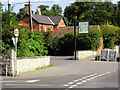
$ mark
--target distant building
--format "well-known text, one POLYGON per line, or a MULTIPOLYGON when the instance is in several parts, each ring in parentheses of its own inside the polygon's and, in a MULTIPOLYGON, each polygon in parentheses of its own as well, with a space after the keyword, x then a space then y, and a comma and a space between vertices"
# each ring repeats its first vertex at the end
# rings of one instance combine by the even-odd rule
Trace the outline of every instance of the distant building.
MULTIPOLYGON (((40 12, 32 15, 33 30, 34 31, 43 31, 41 32, 55 31, 59 29, 61 27, 66 27, 66 25, 63 17, 61 16, 53 16, 47 17, 49 16, 40 15, 38 14, 42 14, 40 12)), ((25 26, 28 30, 29 28, 29 21, 30 17, 29 13, 26 13, 19 21, 19 25, 25 26)))

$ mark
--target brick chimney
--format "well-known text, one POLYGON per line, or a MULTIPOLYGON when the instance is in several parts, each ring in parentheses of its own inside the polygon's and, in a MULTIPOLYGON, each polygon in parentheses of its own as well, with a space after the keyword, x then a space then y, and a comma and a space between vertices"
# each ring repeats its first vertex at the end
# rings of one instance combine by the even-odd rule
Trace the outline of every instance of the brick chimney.
POLYGON ((38 6, 35 14, 41 15, 41 10, 38 6))
POLYGON ((29 12, 29 4, 25 4, 25 8, 24 6, 26 12, 29 12))

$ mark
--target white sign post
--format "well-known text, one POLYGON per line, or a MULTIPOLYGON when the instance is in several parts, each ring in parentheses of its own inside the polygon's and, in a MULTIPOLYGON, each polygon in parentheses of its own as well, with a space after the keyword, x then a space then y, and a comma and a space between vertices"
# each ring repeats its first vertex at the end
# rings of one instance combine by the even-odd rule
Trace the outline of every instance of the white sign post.
POLYGON ((14 59, 14 75, 12 76, 16 76, 17 74, 17 43, 19 34, 19 30, 17 28, 16 30, 15 28, 14 33, 15 38, 12 38, 13 42, 15 46, 15 50, 14 59))

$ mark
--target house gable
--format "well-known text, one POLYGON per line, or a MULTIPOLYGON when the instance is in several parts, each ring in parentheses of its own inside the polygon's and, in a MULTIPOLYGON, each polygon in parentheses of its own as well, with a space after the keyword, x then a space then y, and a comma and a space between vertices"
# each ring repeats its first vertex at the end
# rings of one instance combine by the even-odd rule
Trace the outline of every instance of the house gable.
POLYGON ((63 18, 61 18, 60 23, 59 21, 58 27, 66 27, 66 25, 63 18))

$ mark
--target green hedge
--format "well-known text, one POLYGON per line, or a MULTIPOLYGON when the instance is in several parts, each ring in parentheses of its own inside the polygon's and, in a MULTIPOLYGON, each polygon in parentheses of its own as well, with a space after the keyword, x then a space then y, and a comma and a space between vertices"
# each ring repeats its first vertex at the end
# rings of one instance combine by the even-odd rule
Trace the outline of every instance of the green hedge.
MULTIPOLYGON (((56 37, 51 33, 50 32, 45 35, 46 46, 48 50, 48 54, 51 55, 55 55, 59 56, 60 55, 64 56, 64 55, 66 56, 73 55, 74 49, 74 33, 72 32, 67 33, 62 36, 63 37, 59 36, 56 37)), ((76 41, 77 43, 77 50, 96 50, 99 46, 99 42, 101 35, 100 31, 99 30, 91 29, 90 30, 88 34, 81 34, 77 33, 76 41)))
POLYGON ((47 50, 44 45, 45 45, 44 38, 43 34, 39 32, 34 32, 27 30, 21 29, 20 32, 20 34, 18 42, 18 57, 27 57, 38 56, 42 56, 46 55, 48 51, 47 50))
POLYGON ((101 28, 102 36, 103 36, 103 40, 104 48, 111 48, 112 49, 115 45, 119 45, 120 41, 120 28, 116 26, 110 25, 103 25, 99 28, 101 28))

